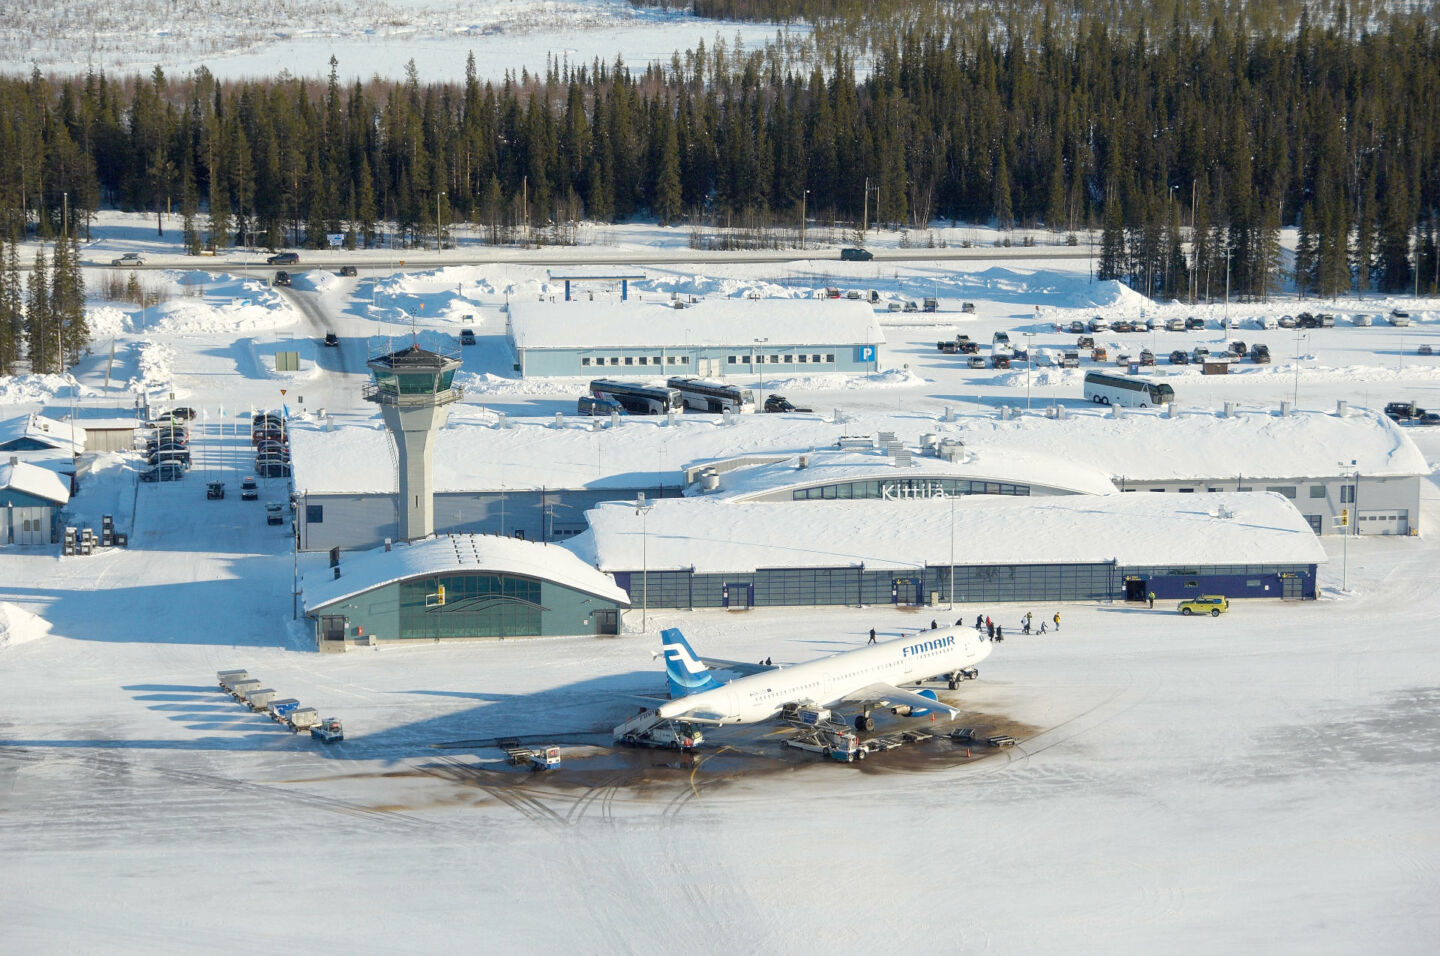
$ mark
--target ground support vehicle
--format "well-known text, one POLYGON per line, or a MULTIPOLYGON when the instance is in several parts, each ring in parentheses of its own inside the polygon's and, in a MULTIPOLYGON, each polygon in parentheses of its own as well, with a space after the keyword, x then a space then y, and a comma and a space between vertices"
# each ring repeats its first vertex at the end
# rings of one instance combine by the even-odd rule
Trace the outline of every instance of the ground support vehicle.
POLYGON ((543 771, 559 766, 561 762, 559 747, 555 745, 541 745, 537 747, 523 746, 515 742, 513 738, 501 742, 501 747, 504 751, 510 764, 516 766, 529 766, 530 770, 543 771))
POLYGON ((1223 612, 1228 611, 1228 599, 1222 595, 1200 595, 1193 598, 1180 602, 1177 608, 1183 616, 1190 616, 1198 614, 1208 614, 1213 617, 1217 617, 1223 612))
POLYGON ((704 735, 699 729, 686 722, 660 718, 655 710, 643 710, 638 714, 614 728, 613 735, 616 742, 626 746, 691 751, 704 742, 704 735))
POLYGON ((249 709, 254 712, 266 711, 270 703, 275 699, 276 691, 271 688, 262 688, 250 692, 246 695, 245 702, 249 709))
POLYGON ((217 500, 225 498, 225 483, 222 481, 211 481, 207 483, 206 496, 208 500, 217 500))
POLYGON ((247 671, 243 669, 233 669, 217 671, 217 679, 219 687, 229 693, 233 691, 233 685, 238 682, 250 679, 247 671))
POLYGON ((312 728, 320 723, 320 719, 317 709, 310 707, 297 707, 288 714, 286 723, 294 733, 312 728))
POLYGON ((821 754, 834 760, 847 763, 864 758, 866 751, 861 745, 856 734, 847 730, 818 729, 804 731, 786 740, 785 744, 791 747, 821 754))
POLYGON ((344 737, 342 722, 338 718, 328 717, 309 728, 312 737, 320 740, 326 744, 343 741, 344 737))
POLYGON ((283 504, 279 502, 269 502, 266 506, 266 517, 267 525, 281 525, 284 523, 283 504))
POLYGON ((232 683, 229 688, 230 695, 238 702, 244 703, 247 699, 247 695, 251 692, 261 689, 261 683, 258 679, 248 678, 243 680, 238 680, 232 683))
POLYGON ((258 484, 254 477, 247 476, 242 482, 241 487, 241 500, 258 500, 258 484))
POLYGON ((267 707, 267 713, 270 718, 278 723, 285 724, 290 714, 299 707, 300 702, 296 698, 272 699, 267 707))

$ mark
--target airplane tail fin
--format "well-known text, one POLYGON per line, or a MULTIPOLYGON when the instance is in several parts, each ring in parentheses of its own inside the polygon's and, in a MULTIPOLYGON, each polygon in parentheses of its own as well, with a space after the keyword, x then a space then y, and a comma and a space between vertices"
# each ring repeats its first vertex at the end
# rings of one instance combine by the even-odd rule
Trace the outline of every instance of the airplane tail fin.
POLYGON ((710 674, 705 664, 700 661, 678 628, 668 628, 661 631, 662 645, 669 687, 672 700, 723 686, 710 674))

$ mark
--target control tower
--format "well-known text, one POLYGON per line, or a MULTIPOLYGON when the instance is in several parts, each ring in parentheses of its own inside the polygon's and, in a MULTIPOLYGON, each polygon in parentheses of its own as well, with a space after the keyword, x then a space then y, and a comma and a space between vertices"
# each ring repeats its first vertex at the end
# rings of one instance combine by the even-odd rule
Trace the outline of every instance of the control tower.
POLYGON ((364 398, 380 405, 383 420, 393 436, 398 453, 397 470, 399 537, 403 540, 413 540, 433 534, 433 450, 436 433, 446 418, 444 407, 462 397, 462 389, 452 383, 455 372, 462 364, 458 357, 430 351, 413 344, 403 349, 372 356, 367 363, 374 381, 364 388, 364 398))

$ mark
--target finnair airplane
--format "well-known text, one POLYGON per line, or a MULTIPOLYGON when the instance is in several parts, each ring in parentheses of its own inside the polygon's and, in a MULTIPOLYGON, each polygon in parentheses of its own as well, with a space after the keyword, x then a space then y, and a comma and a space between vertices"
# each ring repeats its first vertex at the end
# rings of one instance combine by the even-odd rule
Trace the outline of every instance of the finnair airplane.
POLYGON ((948 680, 952 689, 963 676, 961 672, 989 656, 991 644, 973 628, 957 626, 866 646, 797 665, 775 667, 697 657, 679 629, 662 630, 662 645, 672 700, 658 706, 657 717, 716 725, 764 721, 791 705, 855 711, 854 725, 858 730, 874 730, 871 711, 888 707, 909 707, 915 710, 943 708, 954 718, 960 711, 934 699, 933 690, 922 693, 900 687, 938 677, 948 680), (710 668, 730 670, 745 675, 724 684, 708 673, 710 668))

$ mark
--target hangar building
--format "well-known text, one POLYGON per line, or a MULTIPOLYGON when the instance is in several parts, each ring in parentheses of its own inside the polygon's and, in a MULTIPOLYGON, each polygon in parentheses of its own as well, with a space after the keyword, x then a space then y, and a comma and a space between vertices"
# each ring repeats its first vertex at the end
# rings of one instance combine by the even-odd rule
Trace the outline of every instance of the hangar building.
POLYGON ((562 547, 492 535, 440 535, 344 557, 330 573, 307 573, 303 587, 306 616, 312 620, 319 645, 332 647, 350 642, 463 639, 618 633, 618 612, 630 602, 609 576, 596 570, 562 547))

